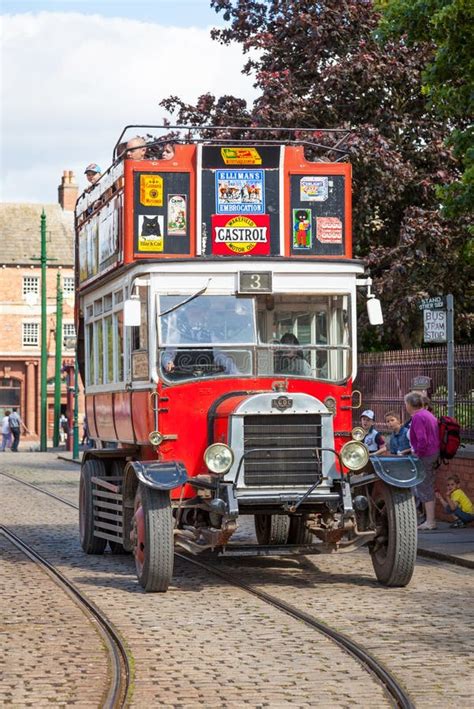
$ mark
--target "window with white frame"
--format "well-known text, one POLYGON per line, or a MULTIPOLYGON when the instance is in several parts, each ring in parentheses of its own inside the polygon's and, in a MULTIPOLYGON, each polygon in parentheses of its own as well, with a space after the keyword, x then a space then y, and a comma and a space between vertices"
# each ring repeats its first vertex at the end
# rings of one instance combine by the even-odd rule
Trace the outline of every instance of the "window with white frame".
POLYGON ((39 294, 39 276, 23 276, 23 296, 30 294, 39 294))
POLYGON ((63 281, 63 291, 65 295, 69 295, 74 294, 75 290, 75 284, 74 277, 68 276, 64 276, 63 281))
MULTIPOLYGON (((86 372, 86 386, 92 386, 111 385, 123 383, 126 378, 130 378, 131 361, 124 354, 130 351, 130 327, 125 333, 123 322, 123 308, 124 292, 121 290, 114 293, 106 293, 92 304, 85 307, 85 350, 86 372)), ((138 372, 139 365, 144 368, 145 362, 135 362, 135 372, 138 372)), ((142 339, 139 332, 137 337, 141 345, 145 340, 145 334, 142 339)), ((135 356, 147 357, 147 353, 141 351, 135 356)))
POLYGON ((70 347, 70 342, 69 338, 72 338, 76 336, 75 327, 74 323, 63 323, 63 348, 68 349, 74 349, 74 347, 70 347))
POLYGON ((23 346, 38 346, 39 342, 39 322, 24 322, 22 325, 22 342, 23 346))

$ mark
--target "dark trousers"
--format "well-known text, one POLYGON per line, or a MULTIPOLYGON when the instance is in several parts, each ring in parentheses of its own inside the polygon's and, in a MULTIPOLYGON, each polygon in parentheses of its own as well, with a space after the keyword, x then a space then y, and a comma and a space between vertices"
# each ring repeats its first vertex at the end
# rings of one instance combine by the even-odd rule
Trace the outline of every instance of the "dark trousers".
POLYGON ((17 452, 20 439, 20 430, 18 429, 11 429, 13 440, 12 444, 11 449, 13 452, 17 452))

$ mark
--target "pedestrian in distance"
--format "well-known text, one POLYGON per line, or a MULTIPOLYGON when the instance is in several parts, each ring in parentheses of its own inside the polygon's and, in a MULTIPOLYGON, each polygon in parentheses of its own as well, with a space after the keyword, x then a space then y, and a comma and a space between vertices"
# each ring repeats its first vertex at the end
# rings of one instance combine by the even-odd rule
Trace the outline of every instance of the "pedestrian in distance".
POLYGON ((83 433, 81 441, 81 445, 88 447, 86 448, 91 448, 92 446, 92 442, 90 438, 88 424, 87 417, 85 414, 83 420, 82 429, 83 433))
POLYGON ((17 407, 13 407, 12 412, 8 417, 10 430, 13 438, 13 442, 11 448, 11 452, 18 452, 19 443, 22 429, 27 433, 29 432, 20 417, 17 411, 17 407))
POLYGON ((423 504, 426 518, 424 522, 417 527, 421 531, 436 530, 435 507, 435 494, 436 464, 440 453, 439 442, 439 427, 437 418, 425 408, 423 396, 416 392, 411 392, 405 396, 405 404, 407 411, 412 417, 409 437, 412 451, 421 461, 425 474, 425 478, 416 488, 415 493, 417 497, 423 504))
POLYGON ((65 414, 61 414, 59 421, 59 429, 60 441, 61 443, 65 443, 67 438, 68 432, 68 420, 65 414))
POLYGON ((368 409, 363 411, 360 418, 361 425, 365 432, 365 436, 363 442, 367 447, 371 455, 383 455, 386 451, 385 441, 382 435, 375 427, 375 414, 373 410, 368 409))
POLYGON ((461 481, 458 476, 454 474, 447 478, 446 489, 446 498, 438 491, 436 491, 436 497, 444 507, 444 511, 448 514, 454 515, 457 519, 449 526, 452 528, 460 528, 464 527, 469 523, 474 521, 474 504, 466 494, 459 486, 461 481))
POLYGON ((408 428, 402 424, 399 415, 394 411, 388 411, 385 415, 385 421, 391 432, 389 441, 388 452, 392 455, 403 456, 411 453, 411 448, 408 436, 408 428))
POLYGON ((2 452, 6 450, 6 448, 11 448, 12 435, 10 429, 9 420, 10 410, 6 410, 1 422, 2 432, 2 441, 1 450, 2 452))

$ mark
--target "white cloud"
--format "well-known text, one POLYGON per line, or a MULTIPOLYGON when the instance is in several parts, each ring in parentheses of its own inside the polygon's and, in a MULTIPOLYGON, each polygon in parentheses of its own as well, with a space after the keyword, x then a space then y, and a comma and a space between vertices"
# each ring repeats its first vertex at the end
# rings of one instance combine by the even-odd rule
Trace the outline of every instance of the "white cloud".
POLYGON ((41 12, 3 16, 2 156, 3 189, 1 201, 56 201, 56 189, 64 169, 72 169, 78 175, 81 186, 85 185, 82 173, 88 162, 97 162, 104 168, 110 163, 113 146, 125 124, 160 124, 165 114, 158 101, 172 94, 192 103, 202 93, 210 92, 219 95, 229 93, 251 100, 255 97, 251 79, 240 74, 244 61, 240 46, 223 47, 210 39, 208 29, 169 27, 127 19, 68 13, 41 12))

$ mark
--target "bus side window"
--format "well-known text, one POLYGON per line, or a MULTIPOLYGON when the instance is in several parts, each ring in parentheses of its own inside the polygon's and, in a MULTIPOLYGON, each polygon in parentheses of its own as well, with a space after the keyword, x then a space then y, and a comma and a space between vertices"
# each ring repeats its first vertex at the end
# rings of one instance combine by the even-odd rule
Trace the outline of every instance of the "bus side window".
POLYGON ((147 380, 149 376, 148 341, 148 286, 139 286, 138 291, 141 309, 140 325, 131 328, 131 364, 132 378, 135 380, 147 380))

